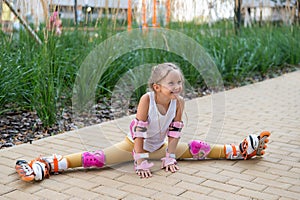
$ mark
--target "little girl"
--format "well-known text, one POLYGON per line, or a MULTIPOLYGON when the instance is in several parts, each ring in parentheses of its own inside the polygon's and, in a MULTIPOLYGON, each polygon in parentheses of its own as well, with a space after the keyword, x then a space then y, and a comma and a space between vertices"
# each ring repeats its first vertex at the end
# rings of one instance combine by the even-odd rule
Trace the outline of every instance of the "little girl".
POLYGON ((179 169, 176 159, 184 159, 188 158, 201 159, 209 158, 214 159, 218 159, 222 158, 231 160, 238 159, 249 159, 255 156, 262 156, 264 153, 270 132, 263 132, 258 135, 249 135, 238 145, 215 145, 212 147, 208 144, 200 140, 192 140, 187 144, 179 142, 181 131, 184 125, 182 121, 182 115, 184 107, 184 100, 180 95, 183 90, 184 78, 180 69, 175 65, 171 63, 164 63, 153 67, 151 75, 148 83, 151 91, 142 96, 138 105, 136 117, 130 124, 130 131, 123 141, 103 150, 99 150, 94 152, 86 152, 73 154, 65 156, 57 155, 46 157, 40 157, 29 162, 29 163, 24 160, 18 160, 16 163, 16 169, 22 180, 27 181, 38 180, 42 180, 51 174, 61 172, 69 168, 84 167, 84 168, 95 167, 101 168, 105 166, 134 160, 134 169, 138 176, 145 178, 152 176, 151 169, 153 163, 147 161, 150 159, 161 159, 161 167, 168 171, 175 172, 179 169))

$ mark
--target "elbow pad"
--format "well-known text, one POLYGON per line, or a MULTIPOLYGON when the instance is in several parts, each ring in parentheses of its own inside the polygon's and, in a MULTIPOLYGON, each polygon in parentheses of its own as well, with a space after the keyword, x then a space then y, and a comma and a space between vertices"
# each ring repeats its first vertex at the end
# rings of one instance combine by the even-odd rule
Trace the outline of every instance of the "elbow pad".
POLYGON ((137 137, 142 138, 146 138, 147 136, 148 122, 140 121, 136 119, 132 120, 132 121, 130 125, 130 131, 133 139, 135 139, 137 137))
POLYGON ((169 127, 168 134, 169 137, 178 138, 180 138, 181 134, 181 131, 184 126, 183 122, 181 121, 175 121, 177 122, 172 122, 169 127))

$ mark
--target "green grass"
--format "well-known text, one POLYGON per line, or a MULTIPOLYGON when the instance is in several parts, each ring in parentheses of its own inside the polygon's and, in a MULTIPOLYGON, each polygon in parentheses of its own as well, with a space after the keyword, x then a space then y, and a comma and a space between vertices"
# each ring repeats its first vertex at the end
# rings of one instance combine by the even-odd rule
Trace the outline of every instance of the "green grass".
MULTIPOLYGON (((79 68, 87 55, 99 44, 107 38, 117 33, 110 23, 103 21, 93 32, 76 30, 72 31, 65 31, 61 37, 57 37, 50 34, 46 35, 42 31, 38 33, 44 43, 39 45, 25 32, 20 33, 20 38, 13 40, 8 36, 0 32, 0 78, 0 114, 4 114, 8 111, 24 109, 37 111, 38 115, 43 121, 44 126, 50 126, 56 123, 60 116, 62 108, 71 106, 71 101, 73 86, 79 68), (98 37, 93 36, 97 33, 98 37)), ((224 21, 213 26, 176 23, 171 23, 170 28, 188 35, 204 47, 214 60, 222 76, 226 86, 246 84, 248 79, 254 76, 259 76, 263 77, 287 66, 300 65, 300 26, 290 26, 270 26, 241 29, 239 36, 234 35, 233 23, 229 21, 224 21)), ((187 80, 193 87, 204 88, 205 84, 200 74, 184 59, 172 53, 155 49, 144 49, 126 53, 114 61, 105 72, 97 87, 96 101, 100 101, 104 97, 110 97, 115 84, 121 76, 132 67, 148 63, 159 63, 169 61, 178 63, 182 69, 187 80)), ((145 85, 136 90, 133 99, 138 99, 145 90, 145 85)), ((119 28, 123 24, 117 24, 119 28)))

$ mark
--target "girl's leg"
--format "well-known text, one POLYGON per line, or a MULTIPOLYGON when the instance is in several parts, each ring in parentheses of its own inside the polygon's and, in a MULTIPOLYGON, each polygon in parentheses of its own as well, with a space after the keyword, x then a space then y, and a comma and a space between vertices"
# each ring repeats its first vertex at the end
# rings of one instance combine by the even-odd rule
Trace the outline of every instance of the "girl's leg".
MULTIPOLYGON (((132 157, 133 144, 126 136, 123 141, 116 144, 107 148, 103 149, 103 153, 105 157, 105 165, 111 165, 129 161, 133 160, 132 157)), ((83 166, 82 162, 83 158, 82 158, 85 152, 81 153, 77 153, 65 156, 64 156, 68 161, 68 168, 72 168, 81 167, 83 166)))
POLYGON ((207 158, 215 159, 219 159, 226 158, 224 150, 224 145, 214 145, 211 149, 210 153, 207 156, 207 158))
MULTIPOLYGON (((105 165, 111 165, 129 161, 133 160, 132 156, 132 152, 134 144, 126 137, 123 141, 116 144, 110 147, 104 149, 103 152, 105 156, 105 165)), ((81 167, 83 166, 82 161, 82 155, 85 153, 77 153, 65 156, 64 156, 68 161, 68 167, 71 168, 81 167)))
MULTIPOLYGON (((202 156, 200 155, 198 155, 200 153, 196 151, 197 152, 198 158, 201 158, 204 154, 208 154, 205 157, 213 159, 216 159, 225 158, 224 147, 224 145, 217 145, 211 146, 207 144, 205 142, 201 142, 205 145, 204 148, 207 149, 205 153, 205 149, 202 153, 202 156), (208 147, 208 146, 210 146, 209 150, 208 147)), ((176 156, 177 154, 179 159, 194 158, 196 153, 194 153, 191 149, 190 145, 193 141, 192 140, 189 144, 183 143, 179 143, 177 149, 176 154, 176 156)), ((195 140, 195 141, 200 143, 200 141, 195 140)))
POLYGON ((207 143, 203 141, 199 140, 193 140, 188 143, 179 143, 177 146, 176 153, 176 157, 180 159, 192 158, 197 159, 203 159, 207 157, 209 153, 213 151, 214 152, 216 148, 214 147, 211 149, 210 145, 207 143))
MULTIPOLYGON (((175 154, 177 158, 182 159, 189 158, 193 158, 193 154, 192 154, 190 149, 190 145, 186 143, 179 143, 177 146, 175 154)), ((207 156, 208 158, 212 158, 216 159, 221 158, 225 158, 224 147, 224 145, 214 145, 207 156)), ((160 159, 166 156, 167 143, 161 147, 161 148, 156 151, 149 154, 150 159, 160 159)))
POLYGON ((190 141, 188 144, 178 143, 176 155, 181 159, 190 158, 202 159, 207 158, 216 159, 220 159, 224 158, 233 160, 236 159, 249 159, 255 156, 260 156, 264 154, 264 151, 267 147, 266 143, 269 141, 268 138, 270 136, 270 132, 265 131, 257 135, 250 135, 245 138, 239 145, 217 145, 211 146, 203 141, 197 140, 190 141))
POLYGON ((106 165, 112 165, 125 162, 132 161, 133 161, 133 159, 132 152, 134 147, 134 143, 130 141, 126 136, 125 139, 121 142, 114 145, 103 150, 105 155, 106 155, 106 165))
MULTIPOLYGON (((177 158, 192 158, 191 153, 190 153, 188 144, 183 143, 179 143, 177 146, 175 154, 177 158)), ((149 158, 152 159, 160 159, 166 156, 166 153, 168 144, 166 142, 161 148, 153 152, 149 153, 149 158)))
POLYGON ((96 167, 100 168, 106 165, 111 165, 124 162, 133 160, 132 156, 133 144, 127 137, 123 141, 105 149, 92 152, 84 152, 67 155, 65 156, 55 155, 47 157, 41 157, 31 161, 28 163, 23 160, 18 160, 16 164, 16 170, 20 176, 22 180, 27 181, 37 180, 41 180, 49 176, 50 173, 56 173, 61 172, 69 168, 84 167, 96 167))

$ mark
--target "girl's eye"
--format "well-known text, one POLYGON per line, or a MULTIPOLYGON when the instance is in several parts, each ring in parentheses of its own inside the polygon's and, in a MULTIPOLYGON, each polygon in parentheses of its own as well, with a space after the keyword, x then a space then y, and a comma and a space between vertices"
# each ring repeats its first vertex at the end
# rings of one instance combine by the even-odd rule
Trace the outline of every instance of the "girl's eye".
POLYGON ((169 82, 168 84, 169 86, 173 86, 175 84, 173 82, 169 82))

